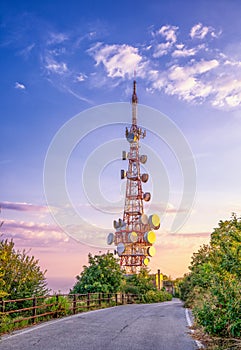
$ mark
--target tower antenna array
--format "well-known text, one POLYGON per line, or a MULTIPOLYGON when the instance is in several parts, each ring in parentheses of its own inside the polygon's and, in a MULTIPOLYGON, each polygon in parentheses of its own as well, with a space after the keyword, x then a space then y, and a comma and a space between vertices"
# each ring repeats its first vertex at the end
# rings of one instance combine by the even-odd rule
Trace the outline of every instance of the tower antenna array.
POLYGON ((145 164, 148 156, 139 154, 140 146, 139 141, 146 136, 146 131, 137 126, 137 111, 138 99, 136 91, 136 80, 133 81, 132 106, 132 123, 130 128, 126 128, 125 136, 129 144, 129 152, 122 151, 122 159, 128 161, 128 167, 127 171, 121 169, 121 179, 126 179, 126 187, 124 208, 123 217, 113 222, 115 233, 110 233, 107 238, 107 244, 116 244, 116 252, 119 256, 120 260, 120 265, 127 274, 133 274, 138 273, 141 268, 147 266, 151 257, 155 255, 155 249, 152 243, 155 243, 156 237, 154 230, 157 230, 160 226, 160 220, 157 214, 150 215, 149 218, 144 212, 143 200, 147 202, 151 199, 151 193, 142 191, 142 183, 146 183, 150 176, 146 173, 141 173, 141 164, 145 164))

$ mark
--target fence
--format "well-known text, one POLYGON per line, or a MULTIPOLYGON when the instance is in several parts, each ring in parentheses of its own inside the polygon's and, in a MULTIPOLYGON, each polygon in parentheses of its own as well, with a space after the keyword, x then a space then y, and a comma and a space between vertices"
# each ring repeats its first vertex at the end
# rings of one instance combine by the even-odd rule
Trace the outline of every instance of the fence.
POLYGON ((136 295, 118 293, 114 294, 106 293, 90 293, 86 294, 60 294, 44 296, 39 296, 21 299, 11 300, 0 300, 0 334, 13 329, 20 328, 46 320, 74 314, 89 310, 133 303, 140 302, 140 297, 136 295))

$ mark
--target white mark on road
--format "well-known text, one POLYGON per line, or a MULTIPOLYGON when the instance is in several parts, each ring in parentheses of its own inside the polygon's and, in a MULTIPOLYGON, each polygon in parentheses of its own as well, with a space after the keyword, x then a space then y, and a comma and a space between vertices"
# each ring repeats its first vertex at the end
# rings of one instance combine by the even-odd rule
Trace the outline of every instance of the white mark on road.
MULTIPOLYGON (((186 319, 189 327, 193 326, 192 325, 192 322, 189 315, 188 309, 186 307, 185 311, 186 319)), ((202 343, 200 341, 196 340, 195 341, 199 349, 203 349, 204 347, 202 343)), ((194 333, 194 330, 192 329, 190 329, 191 333, 194 333)))

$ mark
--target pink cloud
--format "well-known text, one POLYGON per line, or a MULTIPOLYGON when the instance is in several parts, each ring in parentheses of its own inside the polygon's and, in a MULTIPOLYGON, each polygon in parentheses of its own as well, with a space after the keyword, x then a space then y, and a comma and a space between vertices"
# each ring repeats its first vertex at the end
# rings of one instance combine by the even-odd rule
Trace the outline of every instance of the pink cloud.
POLYGON ((43 223, 26 222, 22 221, 9 220, 5 220, 1 229, 4 238, 14 239, 14 241, 18 241, 18 245, 25 247, 27 244, 31 246, 36 246, 51 245, 59 243, 68 241, 69 240, 68 236, 64 233, 62 231, 59 227, 55 225, 51 225, 43 223))
POLYGON ((32 211, 43 212, 48 212, 49 210, 47 206, 36 205, 29 203, 8 202, 7 202, 0 202, 0 208, 2 209, 19 211, 32 212, 32 211))

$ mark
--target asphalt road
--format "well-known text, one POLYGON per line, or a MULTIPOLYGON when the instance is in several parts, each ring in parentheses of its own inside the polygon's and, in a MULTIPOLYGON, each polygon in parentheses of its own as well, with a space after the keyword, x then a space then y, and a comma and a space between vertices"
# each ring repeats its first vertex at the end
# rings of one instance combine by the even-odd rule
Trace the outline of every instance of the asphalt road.
POLYGON ((175 298, 173 301, 153 304, 134 304, 93 311, 72 316, 49 322, 16 332, 9 336, 3 336, 0 341, 0 349, 9 350, 51 350, 62 350, 60 349, 74 350, 78 349, 83 350, 167 350, 193 350, 197 348, 195 342, 190 336, 184 309, 181 302, 175 298))

